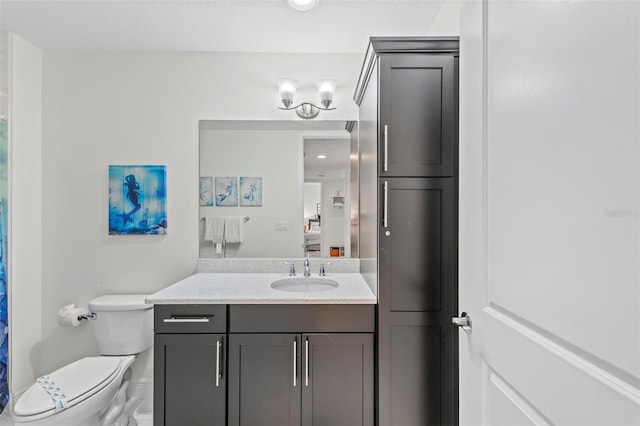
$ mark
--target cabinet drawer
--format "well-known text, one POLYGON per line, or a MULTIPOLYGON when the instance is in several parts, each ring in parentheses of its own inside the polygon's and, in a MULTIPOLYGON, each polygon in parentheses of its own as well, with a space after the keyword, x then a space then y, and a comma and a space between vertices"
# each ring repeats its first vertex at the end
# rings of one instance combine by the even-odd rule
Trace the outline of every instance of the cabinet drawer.
POLYGON ((227 305, 210 305, 200 304, 184 305, 154 305, 154 333, 226 333, 226 327, 227 305))
POLYGON ((230 305, 230 333, 286 333, 317 332, 321 333, 338 332, 373 332, 375 328, 375 305, 261 305, 230 305))

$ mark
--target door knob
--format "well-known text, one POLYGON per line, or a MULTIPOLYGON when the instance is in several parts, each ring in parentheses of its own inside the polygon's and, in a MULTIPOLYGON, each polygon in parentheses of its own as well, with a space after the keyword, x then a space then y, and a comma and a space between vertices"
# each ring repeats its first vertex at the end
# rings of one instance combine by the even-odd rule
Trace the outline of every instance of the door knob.
POLYGON ((466 312, 462 312, 460 317, 453 317, 452 319, 452 323, 462 328, 467 334, 471 334, 472 330, 471 318, 468 316, 466 312))

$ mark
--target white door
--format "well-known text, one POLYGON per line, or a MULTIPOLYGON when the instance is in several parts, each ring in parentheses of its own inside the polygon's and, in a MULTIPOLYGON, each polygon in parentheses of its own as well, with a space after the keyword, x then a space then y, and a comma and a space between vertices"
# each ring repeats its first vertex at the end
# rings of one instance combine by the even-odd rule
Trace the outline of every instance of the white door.
POLYGON ((470 315, 473 327, 470 336, 460 329, 460 424, 497 425, 553 424, 558 425, 640 425, 640 328, 639 239, 640 7, 638 1, 484 1, 472 1, 463 7, 461 26, 460 149, 460 182, 459 309, 470 315))

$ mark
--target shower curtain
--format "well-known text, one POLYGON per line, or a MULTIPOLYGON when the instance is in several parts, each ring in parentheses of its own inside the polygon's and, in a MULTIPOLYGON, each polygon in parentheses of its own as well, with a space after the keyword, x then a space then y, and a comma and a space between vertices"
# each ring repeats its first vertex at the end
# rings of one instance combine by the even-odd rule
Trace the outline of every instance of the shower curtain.
POLYGON ((9 402, 8 375, 8 305, 7 280, 5 264, 5 251, 6 247, 5 228, 5 222, 6 214, 5 209, 6 204, 0 200, 0 241, 3 241, 0 245, 0 414, 9 402))
POLYGON ((9 403, 8 368, 8 334, 9 330, 8 321, 8 304, 7 259, 7 234, 8 226, 7 222, 8 214, 8 146, 7 119, 4 115, 0 117, 0 414, 9 403))

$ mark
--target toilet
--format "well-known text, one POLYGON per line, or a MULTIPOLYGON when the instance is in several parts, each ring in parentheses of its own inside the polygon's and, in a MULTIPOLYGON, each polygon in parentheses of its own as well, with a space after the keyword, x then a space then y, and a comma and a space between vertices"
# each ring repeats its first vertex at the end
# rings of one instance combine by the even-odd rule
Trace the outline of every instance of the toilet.
POLYGON ((135 360, 137 354, 151 347, 153 340, 153 305, 144 304, 145 295, 106 295, 90 301, 89 308, 97 316, 91 321, 98 346, 100 356, 83 358, 42 377, 21 395, 14 406, 13 419, 15 423, 27 423, 32 426, 125 426, 129 420, 122 414, 126 401, 126 391, 131 378, 131 366, 135 360))

